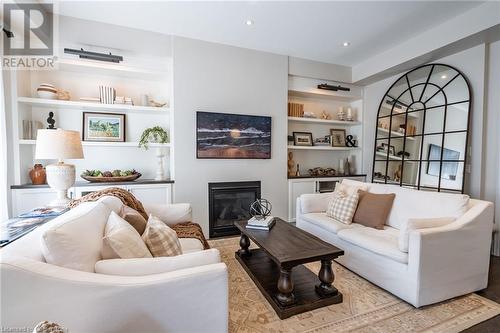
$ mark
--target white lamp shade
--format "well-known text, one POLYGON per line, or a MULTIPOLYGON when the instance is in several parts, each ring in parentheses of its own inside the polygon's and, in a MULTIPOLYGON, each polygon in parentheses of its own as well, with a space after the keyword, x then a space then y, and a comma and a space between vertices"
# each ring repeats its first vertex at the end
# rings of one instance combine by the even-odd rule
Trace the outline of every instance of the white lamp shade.
POLYGON ((82 159, 84 156, 79 132, 75 131, 59 129, 41 129, 37 131, 35 159, 82 159))

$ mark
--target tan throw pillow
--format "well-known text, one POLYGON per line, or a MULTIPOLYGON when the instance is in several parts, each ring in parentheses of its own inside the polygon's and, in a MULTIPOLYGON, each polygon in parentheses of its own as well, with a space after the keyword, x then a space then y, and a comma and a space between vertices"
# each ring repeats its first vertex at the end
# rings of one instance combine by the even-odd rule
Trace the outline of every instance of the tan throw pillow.
POLYGON ((344 192, 338 192, 334 193, 332 198, 329 203, 327 208, 326 215, 342 223, 347 224, 352 223, 352 219, 356 209, 358 202, 359 195, 355 191, 353 194, 349 195, 344 192))
POLYGON ((119 216, 115 212, 111 212, 105 228, 105 234, 103 240, 103 245, 101 253, 103 259, 111 259, 120 258, 124 259, 135 258, 151 258, 152 256, 138 232, 126 221, 119 216))
POLYGON ((174 256, 182 254, 182 250, 176 232, 155 216, 150 215, 144 232, 142 238, 153 256, 155 257, 174 256))
POLYGON ((139 234, 142 235, 145 229, 147 222, 146 220, 139 212, 132 208, 125 205, 123 205, 120 211, 120 216, 136 229, 139 234))
POLYGON ((359 192, 359 203, 353 218, 353 223, 357 223, 369 227, 377 229, 383 229, 391 210, 395 196, 395 193, 385 194, 376 194, 360 190, 359 192))

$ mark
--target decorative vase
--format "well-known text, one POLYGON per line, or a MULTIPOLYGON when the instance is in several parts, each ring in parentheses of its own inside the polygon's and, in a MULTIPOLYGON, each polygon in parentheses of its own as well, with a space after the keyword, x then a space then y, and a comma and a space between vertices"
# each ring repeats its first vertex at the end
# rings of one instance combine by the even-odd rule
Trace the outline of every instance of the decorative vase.
POLYGON ((157 164, 157 168, 155 180, 159 181, 167 179, 166 178, 164 170, 164 157, 166 156, 166 152, 165 148, 159 147, 157 147, 156 150, 157 164))
POLYGON ((33 185, 39 185, 46 184, 46 171, 42 164, 35 164, 33 168, 29 171, 29 176, 31 180, 33 185))

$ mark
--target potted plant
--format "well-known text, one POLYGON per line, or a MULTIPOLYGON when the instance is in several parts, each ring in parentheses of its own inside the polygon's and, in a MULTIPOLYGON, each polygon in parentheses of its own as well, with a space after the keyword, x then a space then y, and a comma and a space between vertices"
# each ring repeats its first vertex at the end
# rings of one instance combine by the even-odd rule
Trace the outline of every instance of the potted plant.
MULTIPOLYGON (((143 148, 145 150, 149 150, 149 143, 158 143, 163 144, 168 143, 169 139, 168 134, 163 128, 159 126, 149 128, 145 129, 142 134, 139 143, 139 148, 143 148)), ((166 178, 164 171, 163 159, 166 155, 166 151, 164 147, 158 146, 156 149, 156 156, 158 159, 157 170, 155 180, 165 180, 166 178)))

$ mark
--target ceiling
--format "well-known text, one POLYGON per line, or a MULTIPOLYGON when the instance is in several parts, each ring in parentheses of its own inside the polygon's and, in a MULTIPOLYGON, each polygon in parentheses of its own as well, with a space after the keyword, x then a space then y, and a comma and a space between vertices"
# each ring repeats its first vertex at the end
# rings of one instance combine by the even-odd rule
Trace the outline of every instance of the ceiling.
POLYGON ((302 1, 272 2, 256 1, 234 2, 195 2, 177 1, 173 2, 121 1, 69 1, 59 3, 57 11, 63 15, 162 33, 181 36, 264 51, 342 65, 353 66, 406 40, 444 22, 481 4, 481 1, 382 1, 320 2, 302 1), (346 41, 351 44, 347 48, 341 45, 346 41), (247 25, 246 20, 252 20, 255 24, 247 25))

